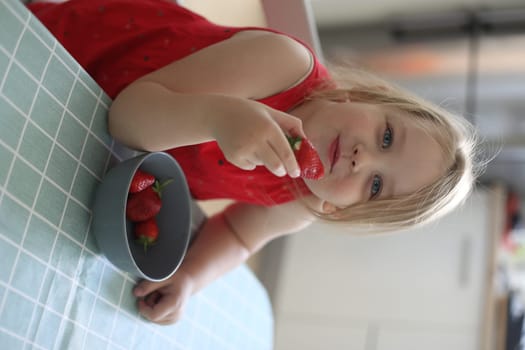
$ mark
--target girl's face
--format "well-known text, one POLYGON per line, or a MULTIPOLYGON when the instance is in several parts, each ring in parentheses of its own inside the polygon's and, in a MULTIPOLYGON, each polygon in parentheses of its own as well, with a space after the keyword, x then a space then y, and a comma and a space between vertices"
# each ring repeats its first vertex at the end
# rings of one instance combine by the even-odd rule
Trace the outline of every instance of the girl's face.
POLYGON ((313 101, 310 111, 298 116, 303 120, 303 127, 307 136, 317 149, 325 168, 325 176, 317 181, 305 180, 307 187, 318 197, 334 206, 342 208, 354 204, 392 196, 412 193, 422 187, 431 183, 444 174, 445 164, 440 147, 436 141, 423 130, 411 123, 412 116, 392 108, 364 103, 345 102, 313 101))

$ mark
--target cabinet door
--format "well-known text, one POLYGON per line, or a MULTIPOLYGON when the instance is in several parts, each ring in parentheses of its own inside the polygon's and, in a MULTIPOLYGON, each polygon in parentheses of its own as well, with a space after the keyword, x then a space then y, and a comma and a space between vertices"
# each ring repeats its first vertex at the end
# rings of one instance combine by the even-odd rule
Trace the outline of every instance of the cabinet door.
POLYGON ((335 349, 366 350, 366 342, 367 326, 363 326, 348 324, 335 324, 329 320, 325 320, 314 317, 297 320, 282 320, 276 324, 275 346, 275 350, 299 349, 304 350, 335 349))
POLYGON ((361 236, 348 234, 343 228, 334 229, 330 226, 319 224, 297 235, 289 237, 285 242, 282 268, 274 295, 275 316, 277 320, 315 316, 322 318, 335 318, 345 322, 355 321, 373 324, 380 334, 383 327, 398 326, 404 330, 417 329, 424 325, 443 327, 473 338, 482 316, 483 289, 486 281, 486 263, 487 237, 490 231, 489 192, 477 190, 462 208, 452 213, 438 222, 420 228, 394 233, 361 236))
POLYGON ((419 350, 423 349, 428 350, 457 350, 478 349, 476 346, 476 338, 467 332, 459 332, 455 330, 428 327, 430 328, 424 329, 396 330, 383 330, 379 333, 376 350, 419 350))

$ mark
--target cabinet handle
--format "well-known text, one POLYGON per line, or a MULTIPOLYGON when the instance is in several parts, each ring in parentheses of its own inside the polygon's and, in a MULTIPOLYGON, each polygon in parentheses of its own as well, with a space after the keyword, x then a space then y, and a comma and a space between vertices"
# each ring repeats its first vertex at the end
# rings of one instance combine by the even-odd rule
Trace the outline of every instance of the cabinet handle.
POLYGON ((464 236, 461 240, 460 245, 459 269, 458 280, 459 286, 462 288, 467 288, 470 282, 470 264, 472 256, 472 238, 468 236, 464 236))

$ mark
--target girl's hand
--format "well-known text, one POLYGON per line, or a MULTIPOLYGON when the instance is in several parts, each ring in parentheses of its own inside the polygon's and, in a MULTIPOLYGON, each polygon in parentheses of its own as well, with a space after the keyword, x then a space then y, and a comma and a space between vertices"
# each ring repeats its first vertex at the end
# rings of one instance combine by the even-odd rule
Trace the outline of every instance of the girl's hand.
POLYGON ((217 124, 212 126, 212 133, 228 161, 244 170, 252 170, 257 166, 262 165, 277 176, 283 176, 287 174, 292 177, 299 177, 300 169, 292 150, 287 140, 286 135, 305 137, 300 119, 286 113, 271 108, 258 102, 246 99, 244 103, 236 104, 235 110, 227 112, 224 118, 217 118, 217 124))
POLYGON ((190 276, 186 274, 183 270, 179 270, 171 277, 165 281, 159 282, 141 281, 133 290, 134 295, 138 298, 137 305, 140 314, 149 320, 156 323, 165 325, 174 323, 180 319, 183 313, 186 304, 193 291, 193 284, 190 276))

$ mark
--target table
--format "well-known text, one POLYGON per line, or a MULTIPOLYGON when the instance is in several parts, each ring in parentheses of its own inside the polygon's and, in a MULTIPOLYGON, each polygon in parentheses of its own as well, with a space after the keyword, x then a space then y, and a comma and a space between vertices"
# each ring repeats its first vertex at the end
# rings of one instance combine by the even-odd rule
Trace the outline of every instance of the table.
POLYGON ((12 350, 23 349, 271 349, 273 345, 273 317, 267 292, 245 264, 218 280, 193 297, 182 320, 175 325, 161 326, 148 322, 138 315, 131 291, 135 281, 133 277, 117 269, 99 252, 91 230, 93 193, 108 168, 113 164, 136 154, 115 142, 106 131, 106 117, 111 100, 40 23, 27 10, 19 0, 0 0, 0 319, 0 348, 12 350))

